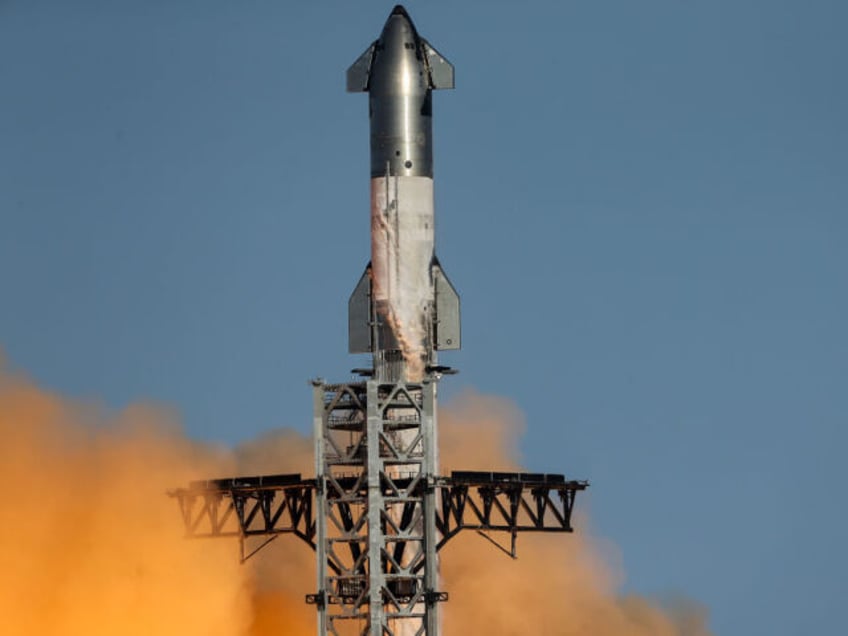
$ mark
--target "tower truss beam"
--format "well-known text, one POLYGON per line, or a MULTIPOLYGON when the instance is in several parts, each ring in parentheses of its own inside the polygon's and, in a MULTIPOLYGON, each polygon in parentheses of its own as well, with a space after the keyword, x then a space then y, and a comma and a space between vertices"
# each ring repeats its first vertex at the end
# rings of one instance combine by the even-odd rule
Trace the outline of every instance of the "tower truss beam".
MULTIPOLYGON (((454 472, 450 477, 437 477, 432 484, 436 502, 437 551, 462 530, 515 533, 532 532, 572 532, 571 516, 577 493, 588 487, 585 481, 567 481, 563 475, 545 474, 542 481, 535 474, 505 472, 489 473, 454 472)), ((316 479, 300 479, 300 475, 270 475, 263 477, 225 479, 194 482, 188 487, 171 490, 168 494, 178 500, 186 534, 189 538, 232 537, 246 538, 290 533, 316 549, 316 521, 314 506, 316 479), (278 479, 293 480, 291 484, 268 484, 278 479), (264 479, 265 484, 250 481, 264 479)), ((328 478, 328 498, 334 502, 338 512, 333 514, 331 524, 342 531, 348 538, 361 529, 362 519, 354 520, 350 504, 366 496, 366 486, 359 477, 328 478)), ((410 487, 412 478, 392 479, 383 482, 384 496, 390 498, 400 489, 410 487)), ((419 479, 415 489, 427 489, 427 483, 419 479)))

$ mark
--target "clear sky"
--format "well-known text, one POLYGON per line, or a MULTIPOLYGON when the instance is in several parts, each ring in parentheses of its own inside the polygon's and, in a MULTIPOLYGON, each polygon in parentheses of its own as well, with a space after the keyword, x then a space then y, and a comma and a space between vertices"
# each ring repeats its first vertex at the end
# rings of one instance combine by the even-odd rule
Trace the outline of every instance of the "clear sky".
MULTIPOLYGON (((708 606, 714 631, 724 636, 835 634, 844 630, 848 531, 843 484, 848 433, 848 219, 848 4, 839 0, 596 1, 408 2, 417 28, 456 66, 457 89, 434 95, 437 253, 463 299, 463 351, 442 359, 462 372, 441 384, 445 398, 468 388, 512 398, 528 419, 522 450, 527 467, 592 480, 591 495, 583 500, 595 532, 620 546, 628 590, 663 597, 686 595, 708 606)), ((147 399, 174 406, 192 437, 235 443, 281 425, 310 430, 310 377, 344 380, 361 361, 346 354, 346 301, 368 258, 369 172, 367 98, 344 93, 344 71, 377 35, 393 3, 199 0, 1 0, 0 5, 0 347, 12 365, 53 390, 116 407, 147 399)))

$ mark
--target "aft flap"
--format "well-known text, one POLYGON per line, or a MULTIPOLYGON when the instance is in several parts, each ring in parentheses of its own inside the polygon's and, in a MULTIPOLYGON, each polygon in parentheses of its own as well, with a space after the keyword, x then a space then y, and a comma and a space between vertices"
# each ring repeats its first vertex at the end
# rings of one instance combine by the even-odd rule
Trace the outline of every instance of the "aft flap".
POLYGON ((436 260, 433 265, 433 269, 435 292, 435 310, 436 318, 434 326, 434 348, 438 350, 455 350, 461 348, 460 309, 460 297, 436 260))
POLYGON ((371 288, 370 271, 371 267, 369 263, 349 299, 348 310, 349 353, 367 353, 372 351, 371 332, 371 288))

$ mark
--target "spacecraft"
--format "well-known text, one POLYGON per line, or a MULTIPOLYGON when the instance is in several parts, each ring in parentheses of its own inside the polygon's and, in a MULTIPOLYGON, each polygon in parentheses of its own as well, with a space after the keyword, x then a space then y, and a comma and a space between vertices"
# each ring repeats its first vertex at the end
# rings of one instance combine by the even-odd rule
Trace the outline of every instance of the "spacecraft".
POLYGON ((349 352, 374 354, 376 377, 420 382, 435 363, 435 351, 460 348, 460 300, 433 251, 435 229, 432 124, 433 115, 432 90, 454 88, 454 69, 450 62, 419 34, 404 8, 397 5, 389 15, 381 34, 347 70, 347 91, 369 93, 371 204, 371 260, 349 300, 349 352))

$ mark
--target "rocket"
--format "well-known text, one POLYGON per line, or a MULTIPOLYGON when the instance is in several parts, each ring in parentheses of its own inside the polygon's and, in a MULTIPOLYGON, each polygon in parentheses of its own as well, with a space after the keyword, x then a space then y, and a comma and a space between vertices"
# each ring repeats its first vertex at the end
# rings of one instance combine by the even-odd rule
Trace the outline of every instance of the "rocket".
POLYGON ((391 12, 380 35, 347 71, 347 91, 369 93, 371 189, 371 260, 349 300, 349 352, 374 354, 374 374, 379 380, 419 382, 437 367, 436 351, 460 348, 460 299, 434 254, 434 231, 435 227, 432 134, 432 90, 454 88, 454 67, 418 33, 405 9, 398 4, 391 12))

